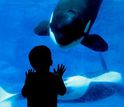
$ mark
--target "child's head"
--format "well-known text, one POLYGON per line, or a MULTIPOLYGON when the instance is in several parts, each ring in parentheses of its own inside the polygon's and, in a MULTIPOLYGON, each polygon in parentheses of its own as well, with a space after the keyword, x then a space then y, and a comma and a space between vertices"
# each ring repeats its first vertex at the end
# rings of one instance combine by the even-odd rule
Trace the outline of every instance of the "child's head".
POLYGON ((48 47, 41 45, 43 46, 37 46, 32 49, 29 54, 29 60, 32 67, 36 70, 50 69, 49 68, 51 64, 52 66, 52 61, 50 49, 48 47))

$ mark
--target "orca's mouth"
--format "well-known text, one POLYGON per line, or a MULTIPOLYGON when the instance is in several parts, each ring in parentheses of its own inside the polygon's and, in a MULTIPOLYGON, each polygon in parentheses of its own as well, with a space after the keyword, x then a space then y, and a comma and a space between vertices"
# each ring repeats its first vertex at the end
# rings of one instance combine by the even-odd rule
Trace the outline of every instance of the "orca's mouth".
MULTIPOLYGON (((65 34, 57 31, 55 31, 50 28, 49 28, 51 40, 52 39, 56 45, 64 47, 62 46, 69 46, 74 43, 75 44, 81 41, 80 38, 81 40, 82 35, 76 35, 76 34, 72 32, 73 33, 68 33, 66 32, 65 34)), ((72 31, 72 30, 71 29, 71 31, 72 31)))
POLYGON ((58 46, 64 47, 68 47, 73 46, 79 43, 83 40, 83 37, 82 36, 78 37, 73 36, 75 37, 71 36, 73 35, 69 36, 67 35, 63 35, 60 33, 56 35, 55 36, 56 42, 60 45, 58 46))
POLYGON ((57 41, 59 45, 64 46, 66 46, 72 43, 73 42, 69 42, 65 39, 62 39, 57 41))
POLYGON ((71 40, 71 38, 66 37, 61 34, 62 33, 57 33, 52 31, 51 28, 49 30, 51 39, 53 40, 56 45, 62 46, 66 46, 73 42, 73 40, 71 40))
POLYGON ((59 33, 60 34, 56 34, 55 38, 56 38, 57 43, 62 46, 65 46, 71 44, 73 41, 73 39, 68 37, 68 36, 63 35, 59 33))

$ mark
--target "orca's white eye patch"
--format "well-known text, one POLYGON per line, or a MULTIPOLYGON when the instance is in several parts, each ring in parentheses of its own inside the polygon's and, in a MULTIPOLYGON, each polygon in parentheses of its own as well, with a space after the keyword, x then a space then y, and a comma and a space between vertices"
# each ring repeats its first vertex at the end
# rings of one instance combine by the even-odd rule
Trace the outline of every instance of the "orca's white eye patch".
MULTIPOLYGON (((57 40, 56 42, 55 36, 53 32, 49 26, 49 30, 50 36, 54 43, 58 45, 57 40)), ((53 13, 52 11, 51 17, 49 23, 51 23, 53 18, 53 13)))
POLYGON ((89 29, 91 22, 91 20, 89 20, 84 30, 84 33, 87 33, 89 29))
POLYGON ((53 17, 53 11, 50 18, 50 21, 49 21, 51 24, 53 17))
POLYGON ((49 30, 50 36, 54 43, 58 45, 57 40, 56 42, 55 36, 50 27, 49 30))

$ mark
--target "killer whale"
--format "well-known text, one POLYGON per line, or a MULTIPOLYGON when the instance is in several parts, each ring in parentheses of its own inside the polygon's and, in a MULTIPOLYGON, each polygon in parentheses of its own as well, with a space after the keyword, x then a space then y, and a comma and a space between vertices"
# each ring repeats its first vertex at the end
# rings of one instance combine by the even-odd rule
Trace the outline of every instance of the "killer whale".
POLYGON ((109 71, 108 73, 105 73, 96 77, 92 78, 88 78, 83 76, 77 75, 79 76, 74 76, 70 77, 64 82, 66 86, 67 90, 67 93, 63 96, 59 96, 59 101, 62 102, 84 102, 95 101, 105 98, 114 94, 114 93, 118 93, 118 90, 123 90, 124 88, 122 85, 123 84, 123 80, 121 74, 117 72, 113 71, 109 71))
POLYGON ((103 0, 64 0, 60 0, 58 3, 51 16, 50 21, 46 20, 47 21, 43 21, 35 27, 34 31, 37 35, 41 35, 45 36, 50 34, 51 39, 55 42, 58 46, 63 47, 69 46, 73 44, 80 43, 85 46, 95 51, 105 51, 108 49, 108 45, 102 37, 97 34, 89 34, 89 32, 96 18, 102 2, 103 0))
MULTIPOLYGON (((114 94, 114 93, 118 93, 120 96, 122 91, 122 93, 124 93, 123 80, 122 75, 118 72, 114 71, 110 71, 108 72, 103 74, 96 77, 90 78, 85 77, 80 75, 68 77, 64 82, 66 86, 67 90, 66 94, 63 96, 58 96, 58 101, 61 102, 87 102, 96 101, 105 98, 114 94)), ((13 94, 6 91, 1 86, 0 88, 0 104, 1 104, 6 101, 11 101, 11 99, 14 99, 15 101, 20 99, 21 100, 23 99, 24 101, 24 97, 21 96, 20 91, 19 93, 15 93, 13 94)), ((123 97, 124 95, 124 94, 122 95, 123 97)))

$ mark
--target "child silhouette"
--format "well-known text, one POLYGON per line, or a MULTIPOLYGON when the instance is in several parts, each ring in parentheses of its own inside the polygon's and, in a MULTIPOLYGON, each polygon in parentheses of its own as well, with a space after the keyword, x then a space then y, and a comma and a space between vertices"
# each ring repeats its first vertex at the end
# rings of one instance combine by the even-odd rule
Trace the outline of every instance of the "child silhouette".
POLYGON ((58 70, 54 69, 54 73, 51 73, 49 70, 52 63, 51 53, 48 47, 41 45, 43 46, 37 46, 33 48, 29 54, 29 59, 30 63, 33 68, 34 69, 29 69, 27 73, 26 71, 26 76, 25 83, 22 89, 22 95, 25 97, 27 97, 27 101, 28 107, 57 107, 57 95, 64 95, 66 91, 66 88, 62 79, 62 76, 65 71, 65 66, 63 64, 59 65, 58 65, 57 69, 58 70))

